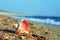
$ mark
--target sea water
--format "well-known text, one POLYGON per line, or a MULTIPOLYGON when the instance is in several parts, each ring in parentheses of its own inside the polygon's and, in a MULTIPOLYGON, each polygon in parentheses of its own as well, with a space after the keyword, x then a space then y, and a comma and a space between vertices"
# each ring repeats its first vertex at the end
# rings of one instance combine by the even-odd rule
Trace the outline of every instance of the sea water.
POLYGON ((60 26, 60 17, 56 17, 48 16, 12 16, 13 18, 24 19, 30 21, 36 22, 40 23, 53 25, 58 26, 60 26))

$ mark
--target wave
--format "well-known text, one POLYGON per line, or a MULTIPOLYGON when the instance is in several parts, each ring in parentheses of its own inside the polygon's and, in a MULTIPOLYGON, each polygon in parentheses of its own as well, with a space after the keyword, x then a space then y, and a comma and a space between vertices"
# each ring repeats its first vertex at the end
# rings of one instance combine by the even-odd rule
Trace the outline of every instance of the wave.
POLYGON ((42 18, 38 19, 38 18, 26 17, 13 17, 16 18, 23 19, 36 22, 41 23, 49 24, 53 25, 57 25, 60 26, 60 21, 57 21, 53 19, 48 18, 44 19, 42 18))

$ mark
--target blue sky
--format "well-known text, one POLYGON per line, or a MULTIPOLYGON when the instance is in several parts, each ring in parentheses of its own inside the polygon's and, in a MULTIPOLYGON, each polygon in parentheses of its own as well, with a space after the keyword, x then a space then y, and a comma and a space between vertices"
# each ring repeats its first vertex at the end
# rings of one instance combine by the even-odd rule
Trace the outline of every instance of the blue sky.
POLYGON ((31 15, 35 15, 46 16, 60 16, 60 0, 0 0, 0 10, 5 10, 6 11, 19 13, 31 15))

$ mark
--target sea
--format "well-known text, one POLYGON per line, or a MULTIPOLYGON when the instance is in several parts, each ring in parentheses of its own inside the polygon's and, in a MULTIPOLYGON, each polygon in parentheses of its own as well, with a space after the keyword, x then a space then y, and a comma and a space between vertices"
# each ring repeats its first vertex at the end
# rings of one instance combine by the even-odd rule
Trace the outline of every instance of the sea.
POLYGON ((60 27, 60 17, 56 17, 48 16, 11 16, 12 18, 25 19, 26 20, 35 22, 44 24, 49 25, 57 26, 60 27))

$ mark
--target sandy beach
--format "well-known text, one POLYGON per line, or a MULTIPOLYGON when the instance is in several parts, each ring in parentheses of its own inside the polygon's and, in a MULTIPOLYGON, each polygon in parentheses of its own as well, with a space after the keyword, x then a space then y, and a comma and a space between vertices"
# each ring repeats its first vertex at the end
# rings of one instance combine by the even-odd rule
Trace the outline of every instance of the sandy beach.
MULTIPOLYGON (((27 39, 28 40, 60 40, 60 28, 58 27, 48 25, 36 23, 37 22, 29 22, 30 31, 29 35, 25 35, 25 40, 27 39)), ((15 29, 14 24, 18 22, 18 21, 22 21, 21 20, 13 18, 7 17, 9 16, 4 16, 0 15, 0 40, 20 40, 19 35, 18 37, 15 33, 15 29), (8 37, 7 38, 7 39, 4 38, 8 37)))

